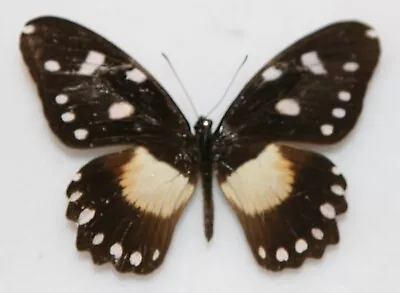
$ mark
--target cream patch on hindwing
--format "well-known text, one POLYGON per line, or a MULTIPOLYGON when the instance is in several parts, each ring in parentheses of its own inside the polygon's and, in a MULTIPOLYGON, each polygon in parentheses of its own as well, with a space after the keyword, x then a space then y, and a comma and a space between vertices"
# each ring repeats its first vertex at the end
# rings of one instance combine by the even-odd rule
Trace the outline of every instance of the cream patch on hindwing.
POLYGON ((109 118, 113 120, 117 120, 126 118, 133 115, 135 111, 135 109, 133 105, 127 102, 123 101, 122 102, 118 102, 114 103, 110 106, 108 110, 109 118))
POLYGON ((264 149, 257 157, 244 163, 231 173, 221 185, 223 191, 231 203, 247 214, 252 215, 260 214, 277 206, 286 200, 292 192, 295 174, 292 168, 292 163, 288 160, 284 158, 280 151, 280 147, 275 144, 269 144, 264 149))
POLYGON ((302 54, 301 59, 302 65, 312 72, 314 74, 318 75, 327 74, 327 72, 325 68, 316 51, 311 51, 306 53, 302 54))
POLYGON ((96 51, 89 51, 89 52, 85 60, 82 64, 78 72, 78 74, 83 75, 92 75, 98 68, 104 64, 105 60, 105 55, 96 51))
POLYGON ((168 218, 181 207, 186 204, 194 190, 194 185, 190 183, 188 178, 183 175, 177 170, 166 163, 156 159, 145 147, 137 147, 133 152, 132 157, 129 162, 122 166, 122 173, 119 182, 122 188, 122 194, 126 201, 143 211, 148 212, 160 217, 168 218))

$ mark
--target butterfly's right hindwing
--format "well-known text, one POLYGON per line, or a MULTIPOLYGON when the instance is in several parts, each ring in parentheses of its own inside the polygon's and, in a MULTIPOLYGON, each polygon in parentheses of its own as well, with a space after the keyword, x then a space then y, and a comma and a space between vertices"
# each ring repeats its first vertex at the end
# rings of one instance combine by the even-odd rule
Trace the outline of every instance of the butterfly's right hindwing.
POLYGON ((192 195, 196 181, 196 173, 194 169, 189 169, 184 173, 158 158, 143 146, 135 146, 120 152, 107 155, 95 159, 82 168, 75 176, 67 191, 69 202, 66 217, 78 224, 78 233, 76 243, 78 250, 90 250, 94 263, 101 264, 108 262, 112 262, 119 272, 134 272, 140 274, 148 274, 161 265, 167 252, 177 222, 184 208, 192 195))

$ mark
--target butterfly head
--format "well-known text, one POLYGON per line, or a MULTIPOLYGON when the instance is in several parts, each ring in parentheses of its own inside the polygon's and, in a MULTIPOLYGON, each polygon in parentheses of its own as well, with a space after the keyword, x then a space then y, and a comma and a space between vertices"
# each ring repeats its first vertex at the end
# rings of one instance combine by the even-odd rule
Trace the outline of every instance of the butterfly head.
POLYGON ((200 134, 209 133, 211 132, 212 126, 212 120, 208 119, 205 117, 201 116, 198 120, 194 127, 196 133, 200 134))

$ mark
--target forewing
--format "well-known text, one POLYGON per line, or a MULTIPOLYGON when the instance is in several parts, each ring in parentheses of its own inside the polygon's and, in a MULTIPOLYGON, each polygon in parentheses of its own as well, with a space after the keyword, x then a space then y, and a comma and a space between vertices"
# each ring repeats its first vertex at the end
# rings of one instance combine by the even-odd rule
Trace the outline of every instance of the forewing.
POLYGON ((263 267, 275 271, 281 270, 287 267, 299 267, 307 257, 321 258, 327 245, 339 243, 339 235, 336 220, 336 216, 345 212, 347 208, 347 204, 344 195, 346 188, 346 182, 335 165, 323 156, 314 153, 293 148, 279 144, 250 145, 247 149, 236 149, 230 154, 231 158, 244 158, 242 163, 226 158, 221 158, 226 164, 218 166, 218 178, 223 191, 238 217, 240 221, 257 262, 263 267))
POLYGON ((67 218, 78 223, 78 233, 76 243, 78 250, 90 250, 94 263, 101 264, 108 262, 112 262, 119 272, 132 272, 140 274, 148 274, 161 265, 168 249, 177 220, 193 192, 196 180, 195 171, 192 164, 185 168, 179 168, 169 163, 164 159, 170 157, 169 150, 158 150, 157 154, 142 146, 137 145, 121 152, 108 155, 95 159, 82 168, 75 176, 67 191, 69 202, 67 213, 67 218))
POLYGON ((166 92, 142 66, 108 41, 91 31, 75 23, 55 17, 41 17, 28 22, 24 28, 20 40, 20 48, 24 59, 37 86, 46 117, 53 132, 68 146, 81 148, 135 142, 163 141, 167 137, 170 142, 190 134, 190 129, 185 118, 166 92))
POLYGON ((380 52, 379 43, 375 31, 370 27, 364 24, 356 22, 343 22, 327 26, 305 37, 292 45, 276 57, 265 66, 253 77, 227 111, 216 133, 216 139, 224 144, 226 140, 243 143, 280 140, 285 141, 295 141, 317 143, 333 143, 343 138, 354 126, 361 112, 364 96, 371 77, 377 64, 380 52))

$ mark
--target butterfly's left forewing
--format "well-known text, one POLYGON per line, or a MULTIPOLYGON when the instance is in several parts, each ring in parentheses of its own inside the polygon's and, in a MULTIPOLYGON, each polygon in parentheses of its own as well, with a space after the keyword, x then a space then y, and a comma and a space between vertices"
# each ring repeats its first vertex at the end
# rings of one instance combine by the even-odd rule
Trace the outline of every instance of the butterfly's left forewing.
POLYGON ((67 20, 53 17, 41 17, 28 22, 22 32, 20 42, 22 54, 37 87, 49 126, 61 141, 70 147, 85 148, 130 143, 132 147, 122 152, 111 154, 95 159, 82 168, 74 178, 67 191, 68 201, 67 218, 78 223, 77 249, 90 251, 95 263, 112 262, 119 272, 150 273, 162 263, 167 252, 177 220, 192 194, 196 180, 196 154, 193 137, 186 119, 167 93, 151 75, 133 59, 102 37, 86 28, 67 20))
POLYGON ((260 265, 271 270, 280 270, 286 267, 299 267, 307 257, 321 257, 327 245, 337 243, 339 238, 335 217, 347 210, 345 196, 346 182, 336 166, 326 158, 318 154, 286 146, 283 142, 303 142, 325 144, 337 142, 349 133, 360 115, 366 90, 379 58, 379 43, 374 29, 357 22, 342 22, 325 27, 303 38, 281 53, 259 71, 241 92, 226 113, 214 135, 217 173, 223 191, 239 218, 256 259, 260 265))

